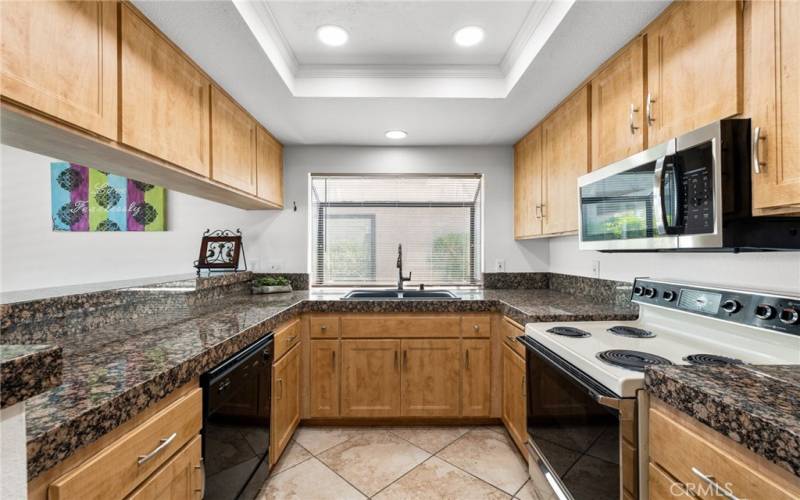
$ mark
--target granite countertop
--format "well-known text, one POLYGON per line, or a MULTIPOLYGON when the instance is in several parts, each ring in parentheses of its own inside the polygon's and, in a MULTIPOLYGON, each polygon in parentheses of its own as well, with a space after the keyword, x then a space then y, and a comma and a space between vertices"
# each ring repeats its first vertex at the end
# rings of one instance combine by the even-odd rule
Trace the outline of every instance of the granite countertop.
POLYGON ((652 395, 791 472, 800 477, 800 365, 784 366, 734 365, 726 366, 707 366, 675 365, 650 367, 645 371, 646 386, 652 395))
POLYGON ((7 408, 41 393, 62 383, 62 348, 56 345, 35 345, 0 345, 0 408, 7 408))
POLYGON ((169 303, 156 312, 102 327, 88 326, 85 332, 74 332, 59 339, 64 358, 63 384, 26 401, 29 480, 68 457, 80 447, 93 441, 131 418, 143 409, 265 335, 277 325, 304 312, 466 312, 499 311, 519 322, 633 319, 637 309, 626 306, 604 304, 550 289, 519 290, 471 290, 457 292, 463 300, 372 300, 342 301, 342 291, 298 291, 286 294, 228 296, 215 305, 195 305, 177 302, 174 307, 169 303))

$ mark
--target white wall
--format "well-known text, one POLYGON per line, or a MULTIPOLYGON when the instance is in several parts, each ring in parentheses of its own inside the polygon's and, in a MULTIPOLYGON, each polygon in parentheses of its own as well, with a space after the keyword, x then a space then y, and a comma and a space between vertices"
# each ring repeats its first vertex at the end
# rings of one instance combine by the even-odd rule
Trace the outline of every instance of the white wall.
POLYGON ((484 175, 484 263, 486 271, 493 271, 496 259, 504 260, 508 271, 543 271, 547 270, 548 246, 546 241, 515 242, 513 232, 513 150, 510 146, 487 147, 351 147, 329 146, 290 146, 284 150, 285 178, 285 210, 266 219, 259 247, 261 265, 265 270, 289 272, 308 272, 308 182, 310 173, 441 173, 448 174, 480 173, 484 175), (293 203, 297 204, 297 212, 292 210, 293 203))
POLYGON ((592 276, 592 261, 600 261, 600 278, 629 281, 636 277, 666 278, 686 281, 778 291, 800 292, 800 252, 714 253, 604 253, 578 250, 577 236, 550 239, 549 268, 551 272, 588 276, 592 276))
POLYGON ((0 149, 0 289, 5 292, 10 291, 148 277, 193 272, 192 263, 197 259, 202 232, 207 228, 241 228, 245 236, 244 245, 249 257, 251 246, 255 245, 257 226, 264 219, 266 211, 245 211, 168 190, 167 201, 167 232, 127 232, 119 233, 57 232, 51 230, 50 163, 57 160, 3 145, 0 149))

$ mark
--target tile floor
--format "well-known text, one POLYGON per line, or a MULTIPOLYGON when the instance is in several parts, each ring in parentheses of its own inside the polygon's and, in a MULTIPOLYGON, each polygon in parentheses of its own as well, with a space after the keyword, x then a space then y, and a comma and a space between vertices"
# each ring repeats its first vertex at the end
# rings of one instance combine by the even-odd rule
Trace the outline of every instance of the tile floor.
POLYGON ((344 500, 371 498, 384 500, 391 499, 456 499, 460 500, 479 499, 499 500, 504 499, 535 500, 536 496, 528 478, 527 466, 502 427, 485 426, 481 427, 403 427, 357 428, 301 427, 297 432, 260 492, 258 500, 320 499, 344 500))

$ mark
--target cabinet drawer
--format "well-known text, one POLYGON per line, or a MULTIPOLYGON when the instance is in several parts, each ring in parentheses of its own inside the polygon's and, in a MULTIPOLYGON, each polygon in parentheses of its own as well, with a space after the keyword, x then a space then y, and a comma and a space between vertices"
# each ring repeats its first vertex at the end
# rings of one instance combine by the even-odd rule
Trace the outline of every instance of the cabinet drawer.
POLYGON ((491 331, 491 316, 485 315, 464 315, 461 319, 461 333, 463 337, 484 338, 489 338, 491 331))
MULTIPOLYGON (((695 432, 661 411, 651 408, 649 412, 649 439, 650 459, 679 481, 687 485, 693 485, 698 494, 704 498, 714 498, 713 489, 699 474, 714 478, 717 484, 730 490, 733 495, 740 498, 754 498, 785 499, 796 498, 799 490, 787 491, 771 478, 761 474, 760 470, 729 451, 722 448, 710 439, 695 432)), ((708 434, 716 432, 709 429, 708 434)))
POLYGON ((49 488, 49 496, 50 500, 75 499, 94 499, 121 498, 129 493, 165 462, 188 441, 200 432, 202 423, 202 390, 198 388, 191 392, 128 433, 80 466, 53 482, 49 488))
POLYGON ((341 321, 342 338, 431 338, 442 337, 447 338, 460 336, 460 316, 437 315, 433 316, 413 315, 359 315, 357 316, 343 316, 341 321))
POLYGON ((658 466, 652 463, 649 464, 648 486, 649 498, 652 500, 673 500, 676 498, 696 498, 688 492, 686 486, 676 481, 658 466))
POLYGON ((309 320, 310 336, 312 338, 319 338, 323 339, 338 338, 340 332, 338 316, 324 315, 312 315, 309 320))
POLYGON ((502 331, 503 343, 524 359, 526 355, 524 346, 520 342, 516 341, 516 337, 524 335, 524 329, 521 325, 506 317, 504 317, 502 323, 502 331))
POLYGON ((277 361, 296 344, 300 341, 300 321, 296 319, 279 327, 274 336, 274 362, 277 361))
POLYGON ((198 434, 182 449, 177 453, 128 497, 127 500, 198 499, 202 499, 205 479, 202 464, 201 438, 198 434))

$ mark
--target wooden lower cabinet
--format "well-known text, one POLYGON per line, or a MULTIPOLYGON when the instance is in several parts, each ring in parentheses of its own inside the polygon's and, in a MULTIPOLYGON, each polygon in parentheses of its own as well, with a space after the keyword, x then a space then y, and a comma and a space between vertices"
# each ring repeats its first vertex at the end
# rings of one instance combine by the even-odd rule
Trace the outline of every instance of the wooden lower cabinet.
POLYGON ((341 417, 392 417, 400 415, 400 359, 401 341, 392 339, 364 339, 354 340, 346 339, 341 341, 342 362, 341 391, 341 417))
POLYGON ((649 469, 648 478, 648 491, 650 500, 673 500, 676 498, 696 498, 688 492, 686 486, 676 480, 657 465, 650 463, 648 469, 649 469))
POLYGON ((522 453, 526 455, 525 443, 527 439, 526 408, 525 404, 526 398, 526 378, 525 360, 521 357, 510 347, 503 343, 503 371, 502 420, 516 445, 522 453))
POLYGON ((402 408, 402 416, 441 417, 459 415, 459 386, 461 366, 460 361, 460 340, 440 339, 407 339, 402 341, 402 374, 401 378, 402 392, 401 396, 402 408))
POLYGON ((461 394, 462 406, 461 416, 478 417, 489 417, 491 410, 491 339, 463 339, 462 344, 462 361, 463 365, 461 394))
POLYGON ((758 499, 785 500, 800 498, 800 481, 795 475, 749 450, 740 444, 656 399, 651 399, 648 424, 649 432, 648 444, 649 448, 650 474, 648 487, 651 498, 673 498, 665 493, 664 489, 680 489, 670 483, 684 484, 687 491, 700 498, 722 498, 708 481, 714 481, 733 497, 758 499), (705 481, 699 474, 709 479, 705 481))
POLYGON ((311 417, 334 417, 339 416, 339 386, 340 340, 310 340, 310 349, 309 379, 311 383, 309 389, 309 413, 311 417))
POLYGON ((129 500, 179 500, 202 499, 204 492, 204 481, 202 463, 202 448, 201 437, 198 435, 178 452, 163 466, 130 495, 129 500))
POLYGON ((272 383, 272 408, 270 438, 270 462, 274 465, 290 440, 300 420, 300 395, 301 351, 300 344, 297 344, 279 360, 273 364, 272 383))

